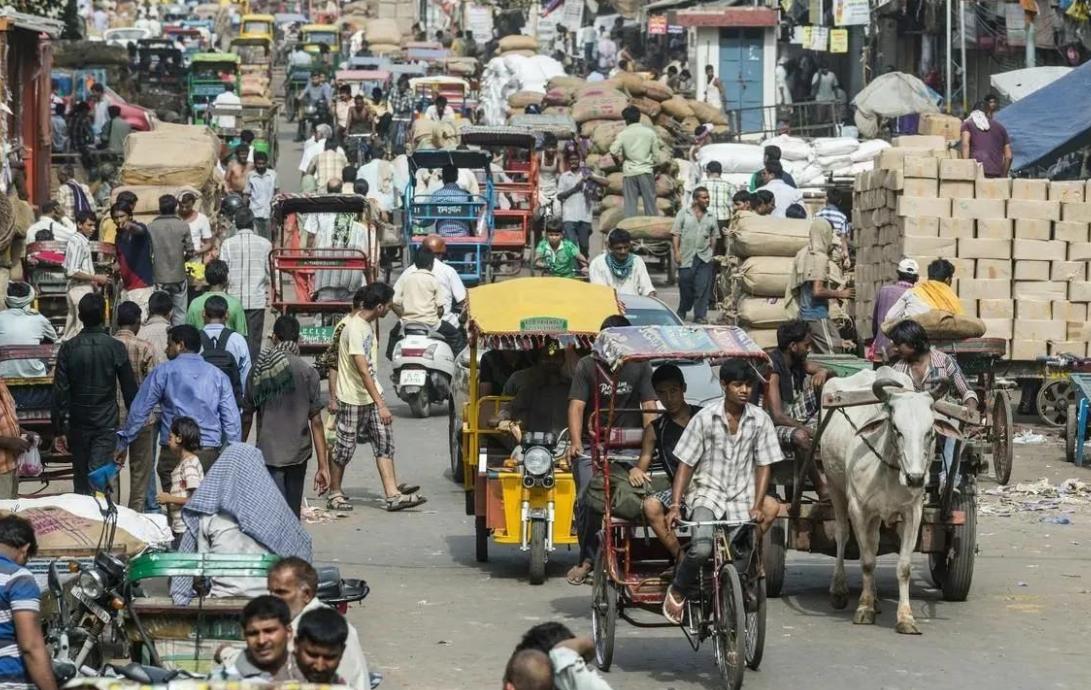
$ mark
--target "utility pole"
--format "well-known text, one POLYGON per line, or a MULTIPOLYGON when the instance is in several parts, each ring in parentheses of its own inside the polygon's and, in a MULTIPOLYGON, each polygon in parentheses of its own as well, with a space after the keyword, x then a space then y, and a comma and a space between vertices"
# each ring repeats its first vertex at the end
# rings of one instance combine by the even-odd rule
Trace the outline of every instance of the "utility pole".
POLYGON ((952 94, 952 58, 953 30, 951 18, 952 10, 952 0, 946 0, 945 7, 946 7, 945 16, 946 20, 945 24, 946 30, 946 48, 945 101, 947 114, 951 114, 952 110, 951 104, 952 94))
POLYGON ((959 24, 960 46, 960 85, 962 109, 962 114, 965 116, 968 112, 968 94, 966 86, 967 80, 966 72, 967 68, 966 47, 966 20, 967 4, 966 0, 960 0, 959 5, 959 24))

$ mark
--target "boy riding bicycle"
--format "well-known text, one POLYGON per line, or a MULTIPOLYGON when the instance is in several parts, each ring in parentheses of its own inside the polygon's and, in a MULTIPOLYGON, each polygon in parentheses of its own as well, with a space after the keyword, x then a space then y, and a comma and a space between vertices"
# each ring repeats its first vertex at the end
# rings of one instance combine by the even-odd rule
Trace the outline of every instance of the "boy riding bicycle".
MULTIPOLYGON (((725 362, 720 369, 720 379, 724 394, 723 401, 709 404, 691 419, 673 451, 679 462, 673 483, 667 521, 671 529, 681 521, 684 495, 690 520, 699 524, 720 520, 740 524, 751 520, 757 522, 762 536, 777 515, 780 506, 767 492, 771 473, 770 466, 783 458, 772 420, 761 408, 748 403, 755 375, 749 363, 733 359, 725 362)), ((681 624, 687 599, 699 596, 699 580, 703 568, 712 553, 715 528, 711 525, 699 525, 693 529, 690 546, 678 567, 663 604, 663 615, 673 623, 681 624)))

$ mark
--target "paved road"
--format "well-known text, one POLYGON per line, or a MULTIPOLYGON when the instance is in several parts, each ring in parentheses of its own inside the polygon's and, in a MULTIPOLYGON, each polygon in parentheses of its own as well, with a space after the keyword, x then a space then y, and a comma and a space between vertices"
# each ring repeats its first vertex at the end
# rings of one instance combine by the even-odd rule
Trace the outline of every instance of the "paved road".
MULTIPOLYGON (((913 606, 924 635, 906 638, 893 632, 897 587, 891 556, 880 558, 878 581, 884 603, 876 627, 853 626, 850 611, 832 612, 826 594, 833 564, 830 558, 790 553, 784 598, 769 602, 766 659, 761 671, 746 675, 746 688, 1087 688, 1088 680, 1086 640, 1091 638, 1091 508, 1076 504, 1070 525, 1042 524, 1039 514, 1019 511, 1011 517, 982 516, 979 531, 979 554, 971 598, 965 603, 945 603, 927 581, 926 561, 914 559, 913 606)), ((573 552, 556 553, 544 585, 531 587, 526 580, 527 557, 516 549, 493 547, 489 564, 476 564, 473 555, 473 521, 463 513, 463 492, 447 478, 447 418, 437 407, 432 419, 413 419, 406 405, 393 404, 398 480, 420 483, 429 502, 419 510, 388 515, 380 507, 377 475, 369 448, 360 448, 347 474, 346 487, 356 509, 348 516, 312 526, 316 561, 340 565, 343 575, 366 578, 373 590, 368 600, 348 614, 360 632, 370 665, 385 674, 384 690, 496 688, 507 656, 523 631, 536 623, 558 619, 579 633, 589 633, 589 587, 570 587, 561 576, 576 560, 573 552)), ((678 630, 640 629, 620 623, 613 670, 608 677, 614 689, 717 688, 718 678, 710 647, 693 653, 678 630)), ((1059 444, 1020 447, 1013 482, 1048 476, 1055 481, 1089 474, 1063 463, 1059 444)), ((283 138, 278 169, 284 191, 298 190, 298 147, 288 137, 283 138)), ((859 567, 849 564, 850 588, 858 595, 859 567)), ((384 385, 389 381, 389 365, 384 359, 379 368, 384 385)), ((677 298, 665 290, 663 296, 671 303, 677 298)))

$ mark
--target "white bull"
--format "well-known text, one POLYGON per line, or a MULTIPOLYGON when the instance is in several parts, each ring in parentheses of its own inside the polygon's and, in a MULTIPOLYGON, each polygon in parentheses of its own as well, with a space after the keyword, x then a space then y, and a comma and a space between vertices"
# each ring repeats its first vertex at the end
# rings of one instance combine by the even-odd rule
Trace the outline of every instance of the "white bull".
POLYGON ((822 434, 820 448, 836 522, 837 559, 831 587, 831 601, 834 608, 844 609, 849 600, 843 559, 851 525, 858 542, 862 572, 862 591, 854 617, 855 624, 873 624, 877 612, 874 573, 878 553, 880 524, 896 524, 900 539, 898 567, 899 597, 896 631, 905 634, 920 634, 912 613, 909 597, 911 561, 922 516, 924 484, 935 447, 935 429, 957 436, 957 430, 934 415, 932 394, 914 391, 912 380, 905 374, 884 366, 877 371, 862 371, 848 378, 829 380, 823 391, 824 395, 836 392, 873 390, 881 402, 859 406, 823 409, 823 417, 832 416, 822 434))

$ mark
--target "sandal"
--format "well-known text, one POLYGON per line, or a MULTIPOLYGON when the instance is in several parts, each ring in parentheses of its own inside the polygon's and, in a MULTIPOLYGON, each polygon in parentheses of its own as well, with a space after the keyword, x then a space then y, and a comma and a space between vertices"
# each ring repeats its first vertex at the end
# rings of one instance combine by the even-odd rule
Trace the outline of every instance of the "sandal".
POLYGON ((344 493, 338 492, 330 495, 327 500, 327 509, 333 511, 344 512, 348 512, 354 509, 349 500, 344 493))
POLYGON ((396 487, 401 494, 416 494, 420 490, 420 486, 403 483, 398 485, 396 487))
POLYGON ((673 586, 668 586, 662 608, 662 613, 667 620, 675 625, 682 625, 686 602, 685 598, 679 599, 675 597, 675 590, 673 586))
POLYGON ((569 570, 566 577, 567 582, 571 585, 577 586, 585 584, 591 572, 592 568, 591 564, 586 564, 580 563, 569 570))
POLYGON ((403 494, 399 494, 394 496, 386 498, 386 511, 391 512, 395 512, 422 505, 427 502, 426 498, 418 494, 413 494, 409 495, 403 494))

